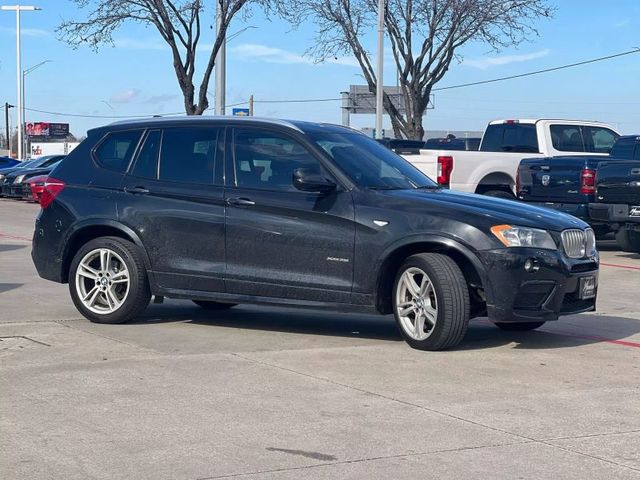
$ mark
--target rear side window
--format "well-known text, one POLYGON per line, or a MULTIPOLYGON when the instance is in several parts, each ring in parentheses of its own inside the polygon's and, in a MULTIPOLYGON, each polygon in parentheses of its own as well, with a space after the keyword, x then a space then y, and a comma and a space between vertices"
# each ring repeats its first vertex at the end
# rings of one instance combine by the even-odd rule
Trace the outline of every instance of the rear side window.
POLYGON ((214 185, 214 175, 217 152, 218 128, 168 128, 163 130, 159 170, 159 179, 164 181, 211 185, 214 185))
POLYGON ((607 128, 601 127, 594 127, 574 125, 551 125, 550 130, 553 146, 557 151, 576 152, 601 153, 609 153, 618 136, 615 132, 607 128))
POLYGON ((510 124, 499 124, 489 125, 486 130, 482 142, 480 151, 503 152, 536 153, 539 151, 536 126, 533 124, 508 123, 510 124))
POLYGON ((95 151, 95 157, 99 164, 105 168, 123 173, 128 167, 140 139, 142 132, 141 130, 129 130, 131 131, 114 132, 110 133, 99 145, 95 151))

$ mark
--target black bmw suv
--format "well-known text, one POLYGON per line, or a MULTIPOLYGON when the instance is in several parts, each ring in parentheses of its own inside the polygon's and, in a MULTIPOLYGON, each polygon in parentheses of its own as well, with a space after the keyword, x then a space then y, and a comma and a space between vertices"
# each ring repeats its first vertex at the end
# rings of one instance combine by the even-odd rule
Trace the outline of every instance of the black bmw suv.
POLYGON ((505 330, 530 330, 562 315, 594 310, 598 275, 598 255, 592 230, 583 222, 566 214, 501 199, 444 190, 403 159, 365 135, 344 127, 306 122, 232 118, 189 117, 117 123, 90 131, 87 139, 63 160, 48 178, 35 228, 32 256, 40 276, 58 282, 68 282, 72 299, 79 311, 93 322, 120 323, 142 314, 152 296, 190 299, 205 309, 226 309, 243 302, 394 314, 403 337, 414 348, 436 350, 454 346, 463 338, 470 318, 484 315, 505 330))

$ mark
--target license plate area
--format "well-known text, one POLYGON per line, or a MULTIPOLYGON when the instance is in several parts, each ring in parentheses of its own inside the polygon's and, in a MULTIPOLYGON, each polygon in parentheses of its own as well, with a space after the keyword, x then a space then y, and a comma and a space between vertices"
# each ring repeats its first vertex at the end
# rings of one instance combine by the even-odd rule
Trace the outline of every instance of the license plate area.
POLYGON ((586 276, 579 279, 578 291, 578 295, 579 299, 584 300, 590 299, 596 297, 597 283, 597 277, 594 275, 590 276, 586 276))

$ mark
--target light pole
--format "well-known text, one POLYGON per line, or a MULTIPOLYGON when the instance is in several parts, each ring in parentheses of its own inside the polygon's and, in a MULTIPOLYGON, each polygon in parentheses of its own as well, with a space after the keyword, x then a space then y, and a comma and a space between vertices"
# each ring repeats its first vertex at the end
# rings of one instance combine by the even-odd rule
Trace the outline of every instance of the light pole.
MULTIPOLYGON (((50 63, 52 60, 46 60, 22 71, 22 120, 25 126, 27 122, 26 115, 26 104, 25 97, 26 99, 25 89, 26 91, 25 84, 26 86, 25 78, 27 75, 46 63, 50 63)), ((28 137, 25 131, 23 138, 24 152, 27 152, 28 141, 28 137)))
POLYGON ((376 85, 376 133, 375 137, 379 139, 383 138, 383 93, 384 83, 383 76, 384 54, 384 26, 385 4, 385 0, 378 0, 378 10, 377 27, 378 31, 377 44, 377 62, 376 85))
POLYGON ((21 56, 20 33, 20 11, 31 11, 40 10, 40 8, 35 6, 15 5, 11 6, 7 5, 2 5, 0 9, 7 11, 16 11, 16 53, 17 69, 16 73, 17 87, 17 100, 18 106, 17 110, 18 122, 18 146, 18 158, 23 159, 23 129, 22 106, 22 79, 21 56))
MULTIPOLYGON (((226 32, 225 35, 220 46, 215 63, 215 115, 225 115, 226 89, 226 32)), ((219 35, 223 24, 223 18, 224 12, 221 4, 223 0, 216 1, 216 39, 219 35)))

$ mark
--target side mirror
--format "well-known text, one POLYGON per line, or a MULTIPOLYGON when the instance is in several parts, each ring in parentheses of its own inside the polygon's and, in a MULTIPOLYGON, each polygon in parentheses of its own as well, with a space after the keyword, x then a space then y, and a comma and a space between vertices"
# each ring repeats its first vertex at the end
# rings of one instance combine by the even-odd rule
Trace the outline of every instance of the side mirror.
POLYGON ((293 185, 299 190, 307 192, 314 192, 327 193, 336 189, 337 185, 323 176, 323 175, 314 170, 306 168, 299 168, 293 171, 293 185))

